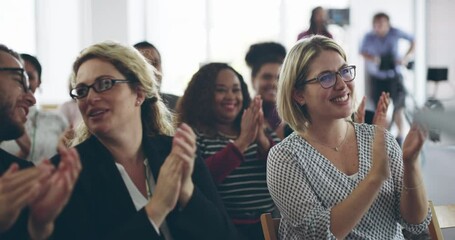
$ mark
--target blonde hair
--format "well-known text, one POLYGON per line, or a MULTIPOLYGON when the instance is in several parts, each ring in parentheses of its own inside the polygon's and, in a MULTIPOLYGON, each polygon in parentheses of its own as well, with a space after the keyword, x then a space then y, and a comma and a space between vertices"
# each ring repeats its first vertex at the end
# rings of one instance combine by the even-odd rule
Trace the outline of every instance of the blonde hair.
POLYGON ((301 106, 294 100, 293 93, 298 90, 303 90, 305 87, 304 81, 308 78, 308 76, 312 62, 324 51, 329 50, 337 52, 346 62, 347 58, 345 52, 336 42, 329 38, 322 36, 316 35, 311 37, 302 39, 294 45, 287 55, 282 66, 278 83, 277 102, 277 111, 281 119, 285 122, 295 131, 305 131, 307 127, 311 122, 311 118, 305 105, 301 106))
MULTIPOLYGON (((162 101, 159 93, 159 89, 156 77, 156 69, 151 65, 147 61, 139 51, 132 47, 110 41, 106 41, 92 45, 81 51, 73 65, 71 80, 71 86, 75 88, 76 82, 77 72, 80 66, 89 59, 100 59, 110 63, 121 73, 128 79, 132 81, 134 86, 145 94, 145 100, 141 106, 141 119, 143 128, 143 133, 150 136, 159 135, 172 135, 174 132, 173 117, 162 101)), ((92 136, 84 122, 77 126, 75 138, 70 142, 73 146, 92 136)))

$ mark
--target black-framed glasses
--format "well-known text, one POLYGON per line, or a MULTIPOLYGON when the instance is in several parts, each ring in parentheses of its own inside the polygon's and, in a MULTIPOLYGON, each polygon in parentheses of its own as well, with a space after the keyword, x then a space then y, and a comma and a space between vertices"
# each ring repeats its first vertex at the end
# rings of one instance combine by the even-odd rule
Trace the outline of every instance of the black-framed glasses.
POLYGON ((356 66, 354 65, 350 65, 342 68, 339 71, 335 72, 324 72, 320 74, 315 78, 304 81, 303 83, 306 84, 318 81, 323 88, 327 89, 332 87, 336 84, 337 80, 337 75, 339 75, 344 82, 349 82, 354 80, 356 76, 356 66))
POLYGON ((74 99, 81 99, 87 96, 91 87, 95 92, 100 93, 106 91, 110 89, 117 83, 129 83, 133 81, 120 79, 103 78, 99 78, 101 79, 96 79, 94 83, 90 85, 81 84, 70 90, 70 96, 74 99))
POLYGON ((20 77, 20 80, 15 80, 17 81, 21 84, 25 93, 27 93, 29 90, 30 92, 30 85, 28 76, 24 68, 14 68, 8 67, 4 68, 0 67, 0 71, 8 71, 12 72, 16 74, 20 77))

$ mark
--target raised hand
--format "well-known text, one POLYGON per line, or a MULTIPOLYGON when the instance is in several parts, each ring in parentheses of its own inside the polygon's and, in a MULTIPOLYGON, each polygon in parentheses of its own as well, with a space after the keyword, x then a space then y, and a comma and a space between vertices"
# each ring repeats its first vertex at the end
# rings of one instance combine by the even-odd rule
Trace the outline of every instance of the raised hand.
POLYGON ((364 123, 365 121, 366 102, 366 97, 364 96, 361 101, 357 110, 354 115, 354 121, 357 123, 364 123))
POLYGON ((18 170, 19 168, 17 164, 12 164, 6 172, 0 178, 0 233, 6 231, 14 224, 23 208, 33 201, 38 195, 42 188, 40 182, 42 180, 50 175, 52 170, 52 166, 46 166, 22 170, 18 170))
POLYGON ((407 135, 403 144, 403 158, 404 164, 414 164, 416 163, 424 142, 428 135, 428 130, 422 126, 416 123, 413 123, 407 135))
POLYGON ((152 197, 145 207, 147 214, 157 226, 161 225, 170 211, 174 209, 177 203, 181 190, 183 176, 183 172, 182 168, 185 163, 181 160, 180 153, 179 141, 175 137, 173 140, 173 146, 171 152, 164 162, 160 169, 155 188, 152 197))
POLYGON ((390 175, 390 168, 389 159, 387 154, 385 138, 385 131, 382 127, 375 126, 375 130, 372 157, 372 162, 373 160, 372 166, 370 172, 376 178, 381 181, 384 181, 388 179, 390 175))
POLYGON ((260 96, 256 96, 253 100, 250 105, 243 113, 241 123, 241 129, 240 136, 233 142, 241 152, 245 151, 251 143, 255 142, 258 134, 258 130, 259 126, 258 125, 259 112, 262 109, 259 107, 256 99, 260 98, 260 96))
MULTIPOLYGON (((30 205, 30 213, 28 225, 29 235, 34 239, 42 239, 48 237, 52 232, 53 228, 53 224, 55 220, 69 200, 82 167, 80 161, 78 153, 74 148, 70 149, 60 146, 57 149, 61 157, 59 165, 55 170, 50 177, 41 181, 42 188, 39 195, 30 205)), ((48 160, 44 160, 41 165, 45 166, 51 164, 48 160)))
POLYGON ((257 134, 256 143, 258 144, 260 152, 264 153, 268 151, 270 147, 270 143, 268 138, 266 134, 265 133, 265 125, 264 114, 262 108, 262 99, 258 96, 254 98, 254 103, 257 109, 259 109, 257 115, 258 115, 257 120, 257 134))
POLYGON ((382 93, 379 99, 375 112, 372 123, 383 128, 388 128, 387 115, 387 113, 390 101, 390 94, 388 93, 382 92, 382 93))
POLYGON ((183 123, 177 130, 174 139, 174 144, 173 148, 178 152, 180 159, 183 163, 182 168, 182 184, 180 193, 178 201, 181 207, 185 207, 192 195, 194 189, 194 185, 191 177, 193 172, 194 166, 195 157, 196 149, 196 136, 192 130, 187 124, 183 123))

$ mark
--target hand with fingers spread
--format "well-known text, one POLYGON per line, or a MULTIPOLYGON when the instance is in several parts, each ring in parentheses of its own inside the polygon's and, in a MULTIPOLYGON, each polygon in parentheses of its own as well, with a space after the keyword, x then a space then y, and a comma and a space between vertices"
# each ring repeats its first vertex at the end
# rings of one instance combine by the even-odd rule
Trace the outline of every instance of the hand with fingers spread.
POLYGON ((240 136, 233 142, 241 152, 245 151, 251 143, 255 142, 258 135, 258 128, 259 130, 258 122, 260 107, 258 107, 258 99, 260 99, 260 96, 256 96, 253 100, 250 105, 243 113, 241 123, 241 129, 240 136))
POLYGON ((182 169, 182 182, 181 189, 178 201, 180 207, 185 207, 188 202, 193 194, 194 186, 192 179, 192 175, 194 167, 195 156, 196 152, 196 136, 191 128, 187 124, 183 123, 178 129, 174 137, 175 141, 175 144, 173 148, 177 148, 176 151, 178 151, 182 162, 183 162, 182 169))
MULTIPOLYGON (((82 168, 77 151, 73 148, 69 150, 62 146, 58 146, 58 151, 61 157, 61 160, 58 167, 55 169, 50 177, 41 181, 42 188, 38 196, 30 205, 30 214, 28 224, 29 233, 32 239, 43 239, 48 237, 52 233, 54 222, 55 220, 69 200, 79 175, 82 168)), ((44 160, 41 165, 46 166, 51 166, 50 160, 44 160)))
POLYGON ((385 138, 385 131, 383 128, 376 126, 375 129, 373 148, 372 155, 373 160, 372 166, 370 172, 374 178, 383 182, 383 181, 387 180, 390 176, 390 168, 389 159, 387 153, 385 138))
POLYGON ((12 164, 6 172, 0 178, 0 233, 5 231, 11 227, 14 224, 23 208, 32 202, 38 195, 42 188, 40 182, 45 178, 49 177, 52 167, 48 166, 39 167, 22 170, 18 170, 19 168, 17 164, 12 164))
POLYGON ((387 128, 388 126, 387 117, 387 113, 390 101, 390 94, 388 93, 382 92, 382 93, 379 99, 375 112, 372 123, 383 128, 387 128))
POLYGON ((413 123, 407 135, 403 144, 403 158, 404 164, 408 164, 409 165, 414 164, 416 163, 421 150, 426 139, 428 135, 428 129, 427 129, 423 126, 416 123, 413 123))

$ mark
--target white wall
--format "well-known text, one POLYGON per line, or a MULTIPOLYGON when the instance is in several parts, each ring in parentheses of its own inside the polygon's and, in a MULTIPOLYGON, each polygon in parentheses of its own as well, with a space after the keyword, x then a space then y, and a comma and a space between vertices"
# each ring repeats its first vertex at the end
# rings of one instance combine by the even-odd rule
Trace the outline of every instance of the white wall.
MULTIPOLYGON (((351 25, 343 28, 335 26, 329 27, 335 38, 346 50, 351 63, 358 65, 357 92, 361 96, 365 87, 362 71, 364 61, 358 53, 359 44, 364 34, 371 29, 371 16, 378 11, 384 11, 390 14, 393 25, 412 33, 418 33, 413 22, 416 3, 426 2, 421 0, 376 0, 312 1, 284 0, 244 1, 237 0, 226 2, 207 0, 182 1, 178 0, 44 0, 27 1, 37 2, 36 13, 36 28, 23 43, 15 41, 13 46, 19 51, 25 51, 37 54, 43 64, 44 72, 44 82, 41 93, 37 96, 41 103, 60 103, 68 98, 66 90, 68 76, 72 62, 82 48, 99 41, 114 40, 127 44, 132 44, 146 39, 157 45, 163 56, 164 79, 163 90, 181 95, 191 74, 198 68, 200 63, 209 60, 230 62, 248 79, 250 73, 243 60, 249 45, 258 41, 280 41, 289 49, 294 44, 297 33, 308 27, 311 8, 320 5, 326 8, 351 8, 351 25), (224 44, 217 43, 221 39, 225 39, 224 44), (258 11, 259 7, 266 10, 258 11)), ((430 8, 429 18, 435 16, 442 22, 446 13, 453 9, 454 2, 450 0, 435 0, 428 4, 430 8), (445 14, 432 13, 440 10, 445 14), (449 5, 439 8, 439 4, 449 5)), ((428 45, 437 49, 429 58, 439 60, 452 57, 447 54, 440 54, 448 51, 437 48, 441 44, 439 39, 436 45, 433 41, 428 45)), ((2 0, 1 18, 6 13, 19 11, 10 6, 11 11, 5 11, 10 0, 2 0)), ((34 13, 29 11, 24 18, 16 17, 14 21, 20 26, 27 26, 31 24, 19 24, 34 13)), ((411 82, 413 86, 425 73, 421 72, 411 82)), ((8 32, 14 35, 18 32, 17 28, 8 32)), ((9 14, 8 19, 14 19, 15 14, 9 14)), ((9 25, 2 21, 1 26, 9 25)), ((445 36, 448 32, 438 35, 445 36)), ((15 39, 25 39, 16 36, 15 39)))
POLYGON ((80 43, 81 33, 79 26, 80 16, 80 6, 78 0, 67 0, 63 1, 57 0, 40 0, 36 2, 36 38, 37 36, 36 44, 37 48, 36 55, 40 61, 43 68, 42 85, 35 94, 39 104, 51 104, 60 103, 70 99, 68 92, 68 82, 72 64, 81 47, 80 43))
MULTIPOLYGON (((452 40, 455 39, 455 31, 453 31, 452 22, 455 6, 455 1, 451 0, 432 0, 427 2, 427 50, 428 48, 427 57, 427 63, 429 67, 449 67, 448 77, 451 83, 441 83, 438 90, 437 98, 448 99, 455 99, 455 45, 452 40)), ((432 95, 434 85, 430 83, 428 85, 428 93, 432 95)))

